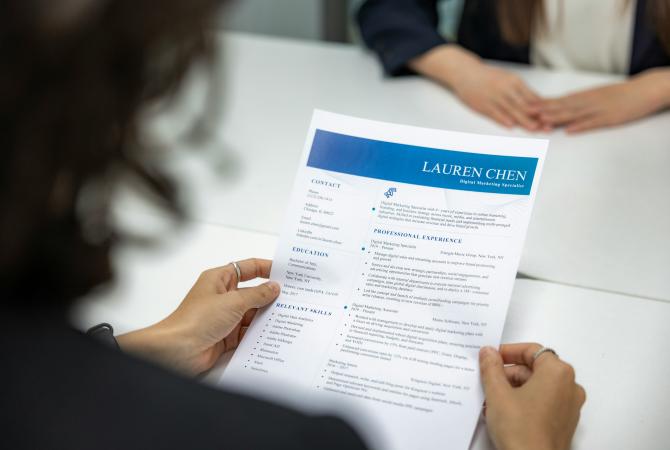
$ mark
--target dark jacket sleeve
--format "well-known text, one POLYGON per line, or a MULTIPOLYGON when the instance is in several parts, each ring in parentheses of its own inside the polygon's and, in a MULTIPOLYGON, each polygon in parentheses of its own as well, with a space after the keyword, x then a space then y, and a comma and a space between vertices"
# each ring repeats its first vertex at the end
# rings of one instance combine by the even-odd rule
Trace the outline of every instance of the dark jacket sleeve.
POLYGON ((447 41, 438 33, 438 21, 437 0, 367 0, 360 8, 357 14, 357 21, 365 44, 378 55, 386 73, 390 75, 399 75, 411 73, 407 67, 408 61, 447 41))
POLYGON ((225 450, 232 449, 255 450, 365 450, 365 444, 352 428, 340 419, 327 416, 311 416, 281 406, 231 392, 213 389, 189 379, 185 379, 103 345, 32 309, 20 314, 13 314, 0 307, 0 424, 1 448, 16 450, 92 450, 225 450))

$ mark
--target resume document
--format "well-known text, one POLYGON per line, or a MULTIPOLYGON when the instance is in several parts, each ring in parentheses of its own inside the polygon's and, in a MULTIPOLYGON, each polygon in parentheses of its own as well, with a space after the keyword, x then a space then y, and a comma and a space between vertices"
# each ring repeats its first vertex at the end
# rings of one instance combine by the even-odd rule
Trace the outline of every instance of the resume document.
POLYGON ((313 117, 273 263, 271 278, 283 286, 278 300, 258 313, 219 382, 225 387, 288 404, 308 412, 339 414, 358 430, 373 449, 468 449, 484 400, 478 369, 478 350, 484 345, 498 346, 548 143, 546 140, 474 135, 376 122, 316 111, 313 117))

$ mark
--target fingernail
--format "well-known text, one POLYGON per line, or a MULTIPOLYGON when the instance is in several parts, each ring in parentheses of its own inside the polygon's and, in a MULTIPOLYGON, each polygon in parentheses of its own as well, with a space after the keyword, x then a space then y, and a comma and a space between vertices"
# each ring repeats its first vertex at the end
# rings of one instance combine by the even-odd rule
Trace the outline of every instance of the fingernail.
POLYGON ((280 287, 278 283, 273 281, 269 281, 265 283, 273 292, 275 294, 279 294, 280 290, 280 287))
POLYGON ((492 347, 489 346, 485 346, 480 349, 480 359, 482 359, 489 356, 494 354, 496 350, 492 347))

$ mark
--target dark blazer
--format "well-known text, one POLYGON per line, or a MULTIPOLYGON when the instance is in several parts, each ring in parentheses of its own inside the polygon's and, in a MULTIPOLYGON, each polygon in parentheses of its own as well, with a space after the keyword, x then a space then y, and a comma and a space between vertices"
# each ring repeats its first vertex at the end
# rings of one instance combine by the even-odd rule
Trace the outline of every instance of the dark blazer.
POLYGON ((332 417, 313 417, 255 399, 209 388, 199 383, 177 376, 105 346, 89 337, 68 328, 60 314, 51 314, 35 310, 16 311, 0 308, 0 447, 15 450, 31 449, 106 450, 182 450, 261 449, 310 450, 363 449, 364 445, 352 429, 340 420, 332 417))
MULTIPOLYGON (((378 55, 386 72, 391 75, 399 75, 411 73, 407 67, 407 62, 436 46, 448 42, 438 32, 438 16, 437 5, 439 0, 367 0, 358 11, 357 18, 363 39, 368 47, 378 55)), ((495 0, 465 0, 456 43, 484 58, 529 64, 529 46, 516 46, 506 43, 502 37, 497 18, 495 0)), ((637 0, 631 62, 628 74, 635 74, 650 68, 670 65, 670 55, 665 51, 657 37, 648 17, 646 0, 637 0)))

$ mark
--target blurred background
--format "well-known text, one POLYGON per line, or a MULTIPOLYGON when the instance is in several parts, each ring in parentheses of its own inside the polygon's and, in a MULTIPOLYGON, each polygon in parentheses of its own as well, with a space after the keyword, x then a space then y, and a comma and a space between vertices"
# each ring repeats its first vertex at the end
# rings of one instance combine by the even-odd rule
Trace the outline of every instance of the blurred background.
MULTIPOLYGON (((247 0, 234 2, 221 24, 229 30, 292 38, 338 42, 358 42, 358 35, 351 19, 363 0, 283 0, 279 2, 270 0, 247 0)), ((447 37, 454 36, 457 26, 455 19, 459 15, 452 12, 459 12, 464 0, 452 0, 439 3, 439 7, 442 11, 441 17, 446 18, 440 25, 440 31, 447 37)))

